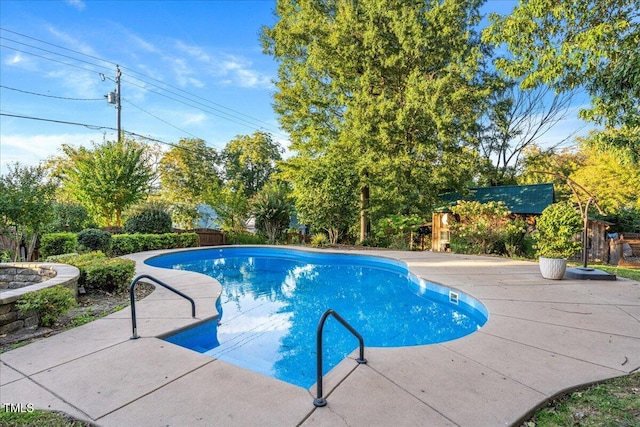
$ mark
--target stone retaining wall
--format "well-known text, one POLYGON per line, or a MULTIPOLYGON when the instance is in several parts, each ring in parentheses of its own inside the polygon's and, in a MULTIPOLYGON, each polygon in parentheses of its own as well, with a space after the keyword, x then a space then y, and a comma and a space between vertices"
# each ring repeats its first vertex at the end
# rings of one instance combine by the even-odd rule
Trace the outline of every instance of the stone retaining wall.
POLYGON ((35 313, 21 313, 15 306, 15 302, 27 293, 59 285, 71 288, 77 296, 77 285, 80 271, 75 267, 66 264, 44 263, 0 263, 0 335, 17 331, 24 328, 36 327, 40 321, 35 313))

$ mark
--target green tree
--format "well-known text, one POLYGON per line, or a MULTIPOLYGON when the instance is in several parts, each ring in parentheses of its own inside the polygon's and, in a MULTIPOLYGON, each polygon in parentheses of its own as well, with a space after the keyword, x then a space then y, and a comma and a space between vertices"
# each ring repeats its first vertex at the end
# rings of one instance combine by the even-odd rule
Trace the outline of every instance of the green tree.
POLYGON ((161 197, 169 203, 173 219, 180 228, 192 229, 200 216, 198 206, 204 203, 206 194, 218 191, 221 187, 222 183, 218 170, 220 159, 215 149, 206 145, 205 141, 198 139, 182 139, 165 153, 160 161, 159 168, 161 183, 161 197))
POLYGON ((523 168, 518 178, 518 184, 553 183, 555 196, 557 200, 569 200, 573 198, 573 194, 564 177, 568 177, 585 165, 586 159, 584 153, 578 150, 570 149, 543 150, 535 144, 524 150, 523 168))
POLYGON ((55 202, 53 206, 54 210, 54 220, 50 226, 49 232, 79 232, 85 228, 89 228, 93 226, 91 219, 85 207, 77 203, 71 202, 55 202))
POLYGON ((331 244, 337 243, 341 235, 356 223, 359 209, 357 196, 359 190, 357 173, 352 164, 353 159, 343 153, 330 153, 311 162, 306 162, 299 158, 287 163, 284 173, 284 177, 291 177, 296 211, 300 223, 309 224, 313 230, 324 230, 328 233, 331 244))
POLYGON ((272 183, 264 186, 259 192, 255 194, 251 200, 251 210, 255 218, 256 231, 266 234, 270 244, 274 244, 277 240, 288 227, 290 223, 292 207, 287 188, 283 183, 272 183))
POLYGON ((101 144, 94 144, 93 149, 82 147, 76 148, 65 144, 61 147, 65 157, 54 160, 56 172, 62 179, 63 189, 72 199, 81 204, 102 224, 108 226, 122 226, 122 213, 125 209, 146 198, 154 175, 147 154, 145 145, 132 140, 122 140, 118 142, 106 141, 101 144))
POLYGON ((603 153, 590 148, 588 144, 582 144, 581 151, 585 157, 585 162, 583 166, 575 170, 569 177, 575 181, 596 197, 598 203, 604 211, 610 214, 614 214, 623 210, 635 209, 640 210, 640 168, 625 165, 621 165, 618 157, 611 153, 603 153))
POLYGON ((223 230, 234 233, 246 231, 246 227, 250 214, 250 206, 249 201, 244 192, 242 186, 235 190, 226 185, 218 189, 209 189, 205 194, 204 200, 215 212, 223 230))
POLYGON ((276 164, 281 158, 282 149, 272 138, 269 134, 257 130, 252 136, 243 135, 238 136, 227 144, 222 153, 225 181, 232 190, 237 191, 241 188, 245 195, 249 198, 258 193, 269 180, 270 176, 276 171, 276 164))
POLYGON ((470 177, 475 149, 470 149, 478 115, 479 100, 487 94, 476 78, 481 54, 473 28, 479 21, 479 1, 402 0, 295 2, 279 0, 276 7, 277 23, 270 28, 263 28, 263 45, 266 53, 273 55, 279 64, 274 106, 282 126, 291 135, 291 147, 305 164, 316 162, 331 146, 340 145, 342 151, 355 154, 356 163, 349 165, 358 178, 356 198, 361 210, 360 238, 365 239, 370 212, 392 202, 392 209, 401 213, 422 210, 430 206, 442 189, 462 187, 470 177))
POLYGON ((496 61, 496 66, 512 78, 522 78, 522 88, 533 88, 544 83, 559 92, 569 91, 579 88, 585 89, 591 97, 591 108, 582 111, 581 116, 605 127, 599 138, 592 140, 602 147, 611 147, 622 150, 632 161, 639 161, 640 155, 640 0, 580 0, 559 2, 551 0, 522 0, 509 16, 490 15, 491 24, 483 34, 485 40, 497 45, 505 43, 509 54, 496 61))
POLYGON ((24 241, 26 248, 25 260, 29 260, 34 250, 38 237, 54 219, 54 210, 53 206, 57 183, 48 176, 45 166, 24 166, 19 163, 8 166, 8 174, 0 176, 0 231, 11 237, 14 245, 14 260, 20 259, 20 245, 24 241))

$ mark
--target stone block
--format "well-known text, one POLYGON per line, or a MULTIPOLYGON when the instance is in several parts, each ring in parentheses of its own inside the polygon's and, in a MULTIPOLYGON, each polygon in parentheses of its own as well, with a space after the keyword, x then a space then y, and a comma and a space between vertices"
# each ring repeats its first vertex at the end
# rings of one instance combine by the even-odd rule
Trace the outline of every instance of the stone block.
POLYGON ((26 317, 24 320, 24 326, 25 328, 34 327, 39 325, 39 317, 37 316, 29 316, 31 317, 26 317))
POLYGON ((24 321, 20 320, 17 320, 13 322, 6 325, 0 326, 0 335, 11 333, 23 328, 24 326, 24 321))
POLYGON ((14 311, 10 311, 10 312, 0 315, 0 325, 3 325, 11 323, 19 319, 19 315, 18 312, 14 311))

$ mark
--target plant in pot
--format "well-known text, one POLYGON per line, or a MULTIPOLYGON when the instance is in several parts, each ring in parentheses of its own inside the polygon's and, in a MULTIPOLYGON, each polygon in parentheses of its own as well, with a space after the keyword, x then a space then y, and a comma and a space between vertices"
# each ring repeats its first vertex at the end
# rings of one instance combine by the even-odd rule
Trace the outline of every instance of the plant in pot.
POLYGON ((582 230, 582 219, 580 213, 568 202, 560 202, 551 205, 544 209, 541 216, 537 219, 536 230, 532 236, 535 241, 536 254, 539 258, 539 265, 542 276, 547 279, 560 280, 565 275, 567 260, 581 250, 581 243, 575 240, 576 234, 582 230))

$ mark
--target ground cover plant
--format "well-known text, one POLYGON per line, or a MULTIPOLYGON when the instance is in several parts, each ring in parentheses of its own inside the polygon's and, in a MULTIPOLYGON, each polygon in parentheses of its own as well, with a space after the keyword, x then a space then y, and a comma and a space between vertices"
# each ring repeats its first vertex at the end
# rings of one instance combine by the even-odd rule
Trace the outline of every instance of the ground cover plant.
POLYGON ((640 426, 640 372, 631 375, 620 377, 590 386, 552 400, 522 424, 522 427, 588 426, 640 426))

